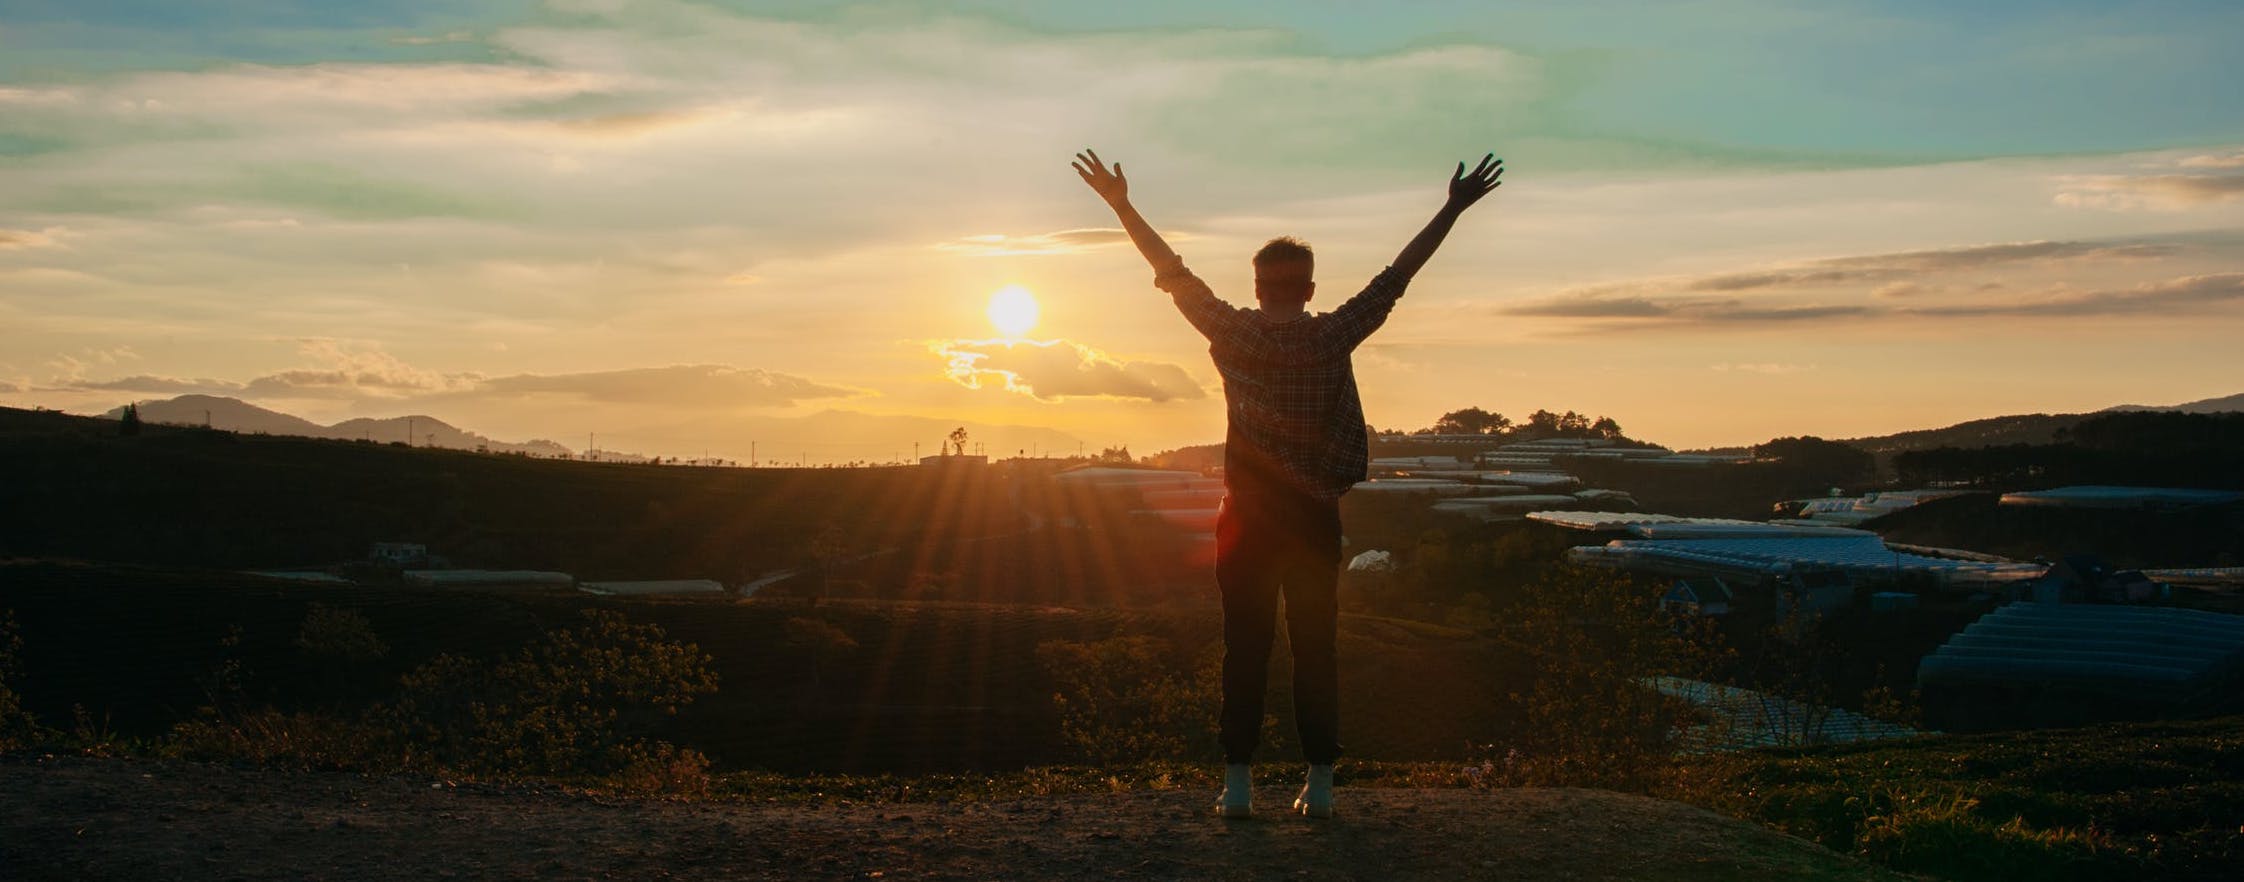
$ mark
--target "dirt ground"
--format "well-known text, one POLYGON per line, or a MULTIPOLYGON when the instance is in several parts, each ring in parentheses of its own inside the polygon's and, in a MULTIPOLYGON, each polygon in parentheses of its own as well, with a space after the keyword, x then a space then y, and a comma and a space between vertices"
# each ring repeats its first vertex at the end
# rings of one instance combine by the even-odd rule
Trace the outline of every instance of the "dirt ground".
POLYGON ((0 880, 100 880, 617 879, 1456 879, 1612 880, 1902 879, 1807 843, 1692 807, 1602 791, 1342 789, 1336 818, 1316 822, 1281 813, 1292 794, 1261 791, 1253 819, 1226 821, 1205 813, 1213 794, 1181 790, 1062 796, 987 803, 695 803, 611 798, 525 787, 500 787, 159 761, 0 756, 0 880))

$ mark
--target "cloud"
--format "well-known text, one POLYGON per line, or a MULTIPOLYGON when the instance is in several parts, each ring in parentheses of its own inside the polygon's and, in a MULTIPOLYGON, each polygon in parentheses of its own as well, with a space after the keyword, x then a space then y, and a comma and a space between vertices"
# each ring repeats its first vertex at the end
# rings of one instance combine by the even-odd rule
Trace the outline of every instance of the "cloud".
MULTIPOLYGON (((1103 228, 1084 228, 1021 236, 998 234, 973 235, 936 245, 937 249, 975 256, 998 256, 1071 254, 1128 241, 1128 234, 1121 229, 1103 228)), ((1183 241, 1192 237, 1177 231, 1164 231, 1164 238, 1173 241, 1183 241)))
POLYGON ((1524 316, 1573 318, 1656 318, 1672 315, 1679 304, 1663 304, 1644 297, 1629 296, 1621 297, 1605 296, 1593 293, 1571 293, 1558 295, 1541 302, 1515 306, 1503 310, 1505 314, 1524 316))
POLYGON ((1545 301, 1503 309, 1504 314, 1526 316, 1599 319, 1640 319, 1658 322, 1714 324, 1723 323, 1754 324, 1779 323, 1860 315, 1869 312, 1868 307, 1848 305, 1757 305, 1735 299, 1698 299, 1678 298, 1659 300, 1642 297, 1616 297, 1592 295, 1563 295, 1545 301))
POLYGON ((2167 256, 2179 252, 2179 245, 2145 243, 2117 244, 2075 241, 2031 241, 1833 258, 1817 261, 1816 265, 1907 272, 1931 272, 1965 270, 2021 261, 2066 259, 2094 260, 2139 259, 2167 256))
POLYGON ((2066 188, 2053 197, 2055 204, 2067 207, 2125 211, 2147 209, 2179 210, 2244 199, 2244 174, 2158 174, 2142 175, 2073 176, 2062 179, 2066 188))
MULTIPOLYGON (((2067 261, 2114 262, 2157 259, 2183 253, 2183 246, 2167 243, 2068 241, 2030 241, 1823 258, 1765 268, 1678 278, 1636 280, 1573 290, 1499 310, 1504 315, 1599 320, 1625 325, 1760 324, 1897 314, 1939 314, 1929 310, 1889 310, 1873 302, 1919 297, 1935 287, 1926 282, 1947 277, 1968 284, 1974 272, 2023 263, 2067 261), (1865 288, 1866 303, 1789 303, 1779 299, 1784 292, 1798 289, 1865 288), (1703 297, 1668 292, 1758 292, 1753 299, 1703 297)), ((2000 289, 1998 282, 1975 285, 1980 292, 2000 289)))
POLYGON ((1170 363, 1120 360, 1089 346, 1064 340, 1039 341, 1017 340, 949 340, 931 344, 931 351, 945 359, 947 377, 968 388, 983 389, 986 384, 1051 402, 1076 397, 1132 398, 1158 402, 1206 397, 1206 391, 1179 366, 1170 363))
POLYGON ((812 400, 856 397, 864 391, 816 382, 802 377, 758 369, 712 364, 696 364, 563 374, 520 374, 482 379, 462 394, 478 398, 518 398, 554 396, 606 404, 633 404, 706 408, 781 407, 812 400))
POLYGON ((49 228, 40 231, 0 229, 0 250, 23 250, 52 247, 59 244, 58 237, 64 232, 59 228, 49 228))
POLYGON ((2066 317, 2138 315, 2166 310, 2190 311, 2244 301, 2244 273, 2219 273, 2183 277, 2141 284, 2135 287, 2040 299, 1997 303, 1925 307, 1906 310, 1900 314, 1937 317, 2066 317))
POLYGON ((591 403, 709 408, 782 407, 812 400, 846 398, 865 394, 858 390, 773 371, 713 364, 678 365, 576 373, 485 376, 471 372, 443 373, 412 367, 378 349, 334 340, 300 340, 300 351, 317 364, 268 374, 243 382, 209 378, 185 378, 143 374, 98 381, 83 379, 86 362, 67 356, 55 363, 68 369, 58 383, 74 389, 175 394, 199 393, 282 399, 326 398, 387 401, 561 399, 591 403))
POLYGON ((2186 168, 2214 168, 2219 169, 2244 168, 2244 150, 2236 153, 2192 156, 2179 160, 2175 165, 2186 168))
POLYGON ((98 381, 78 380, 70 383, 71 388, 89 390, 139 392, 163 394, 242 394, 247 384, 208 378, 193 379, 148 375, 133 375, 115 379, 98 381))

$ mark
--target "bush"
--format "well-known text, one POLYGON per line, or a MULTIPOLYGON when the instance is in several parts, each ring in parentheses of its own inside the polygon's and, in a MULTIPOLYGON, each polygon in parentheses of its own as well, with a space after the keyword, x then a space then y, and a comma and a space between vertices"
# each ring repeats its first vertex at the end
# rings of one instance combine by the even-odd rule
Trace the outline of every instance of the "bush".
POLYGON ((22 645, 12 611, 0 610, 0 750, 17 749, 40 740, 42 730, 35 717, 22 708, 20 695, 14 690, 22 645))
POLYGON ((1534 664, 1531 686, 1512 696, 1524 713, 1523 737, 1516 744, 1488 745, 1492 772, 1498 755, 1502 757, 1501 783, 1584 786, 1642 790, 1664 781, 1682 729, 1691 719, 1691 709, 1647 686, 1646 678, 1663 675, 1693 676, 1704 672, 1714 655, 1711 640, 1693 621, 1677 619, 1658 608, 1659 588, 1614 573, 1576 568, 1553 569, 1525 591, 1505 628, 1505 636, 1528 652, 1534 664))
POLYGON ((2032 882, 2054 882, 2072 879, 2106 879, 2126 877, 2133 861, 2094 830, 2035 829, 2019 816, 1998 824, 1981 815, 1977 799, 1954 795, 1948 798, 1901 800, 1892 812, 1867 818, 1858 837, 1860 854, 1896 869, 1951 879, 2032 882))
MULTIPOLYGON (((403 738, 408 753, 442 767, 474 773, 571 776, 606 775, 652 763, 675 768, 684 752, 651 746, 640 736, 646 717, 673 714, 678 708, 716 689, 709 658, 692 645, 670 642, 658 626, 631 624, 615 612, 587 610, 582 626, 549 631, 513 657, 488 661, 441 655, 406 675, 397 700, 376 714, 403 738)), ((697 753, 683 764, 705 769, 697 753)))
POLYGON ((1179 670, 1169 643, 1144 636, 1123 636, 1093 642, 1049 641, 1037 646, 1037 658, 1055 683, 1054 703, 1060 715, 1062 737, 1084 760, 1103 765, 1182 758, 1190 745, 1211 740, 1217 718, 1219 688, 1216 679, 1179 670))

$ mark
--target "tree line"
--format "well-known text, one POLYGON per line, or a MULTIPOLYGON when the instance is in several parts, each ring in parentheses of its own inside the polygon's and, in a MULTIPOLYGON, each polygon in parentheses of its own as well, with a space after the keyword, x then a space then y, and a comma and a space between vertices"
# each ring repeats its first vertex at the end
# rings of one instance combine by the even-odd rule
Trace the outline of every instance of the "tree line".
POLYGON ((1503 414, 1477 407, 1467 407, 1442 414, 1429 426, 1407 432, 1392 429, 1382 430, 1378 434, 1389 436, 1412 435, 1479 435, 1518 440, 1530 440, 1544 438, 1600 438, 1610 440, 1626 440, 1619 422, 1607 416, 1593 417, 1571 410, 1560 413, 1539 409, 1517 422, 1503 414))

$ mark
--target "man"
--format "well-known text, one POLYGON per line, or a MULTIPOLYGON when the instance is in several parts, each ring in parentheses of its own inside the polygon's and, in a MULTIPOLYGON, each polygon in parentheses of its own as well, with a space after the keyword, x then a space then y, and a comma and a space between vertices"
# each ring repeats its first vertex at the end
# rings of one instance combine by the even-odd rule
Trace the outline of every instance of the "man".
POLYGON ((1258 742, 1278 598, 1284 597, 1293 662, 1296 721, 1309 773, 1294 810, 1315 817, 1329 817, 1333 803, 1332 765, 1340 750, 1338 735, 1335 590, 1341 554, 1340 496, 1367 475, 1367 433, 1349 358, 1354 348, 1381 325, 1410 280, 1431 256, 1463 211, 1501 184, 1502 161, 1488 154, 1469 174, 1459 162, 1442 209, 1366 288, 1330 313, 1310 314, 1304 308, 1315 292, 1313 252, 1292 237, 1272 240, 1253 257, 1258 310, 1225 304, 1192 272, 1130 204, 1121 164, 1109 169, 1092 150, 1076 156, 1075 171, 1113 209, 1133 242, 1155 270, 1155 283, 1210 342, 1210 353, 1223 380, 1227 407, 1225 464, 1226 494, 1217 528, 1217 580, 1222 597, 1225 641, 1221 738, 1227 766, 1225 787, 1215 809, 1228 818, 1251 814, 1251 759, 1258 742))

